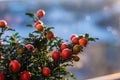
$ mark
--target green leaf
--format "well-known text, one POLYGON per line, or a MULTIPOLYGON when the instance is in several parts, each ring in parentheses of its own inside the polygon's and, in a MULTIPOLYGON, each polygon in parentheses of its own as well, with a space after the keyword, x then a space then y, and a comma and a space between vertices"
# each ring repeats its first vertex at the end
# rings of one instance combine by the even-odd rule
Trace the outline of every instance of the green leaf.
POLYGON ((31 12, 30 14, 30 12, 25 14, 32 18, 34 18, 34 13, 31 12))
POLYGON ((18 32, 13 35, 17 36, 19 33, 18 32))
POLYGON ((71 78, 74 78, 72 79, 76 80, 76 76, 71 72, 69 72, 71 78))
POLYGON ((16 30, 9 27, 6 29, 9 31, 14 31, 16 30))
POLYGON ((91 37, 87 39, 90 41, 95 41, 100 39, 98 38, 93 38, 91 37))
POLYGON ((52 29, 54 29, 54 27, 48 27, 46 30, 48 31, 52 29))
POLYGON ((33 38, 35 36, 33 34, 29 33, 29 37, 33 38))
POLYGON ((28 24, 25 26, 29 27, 33 27, 33 25, 32 24, 28 24))
POLYGON ((15 33, 14 35, 13 33, 13 38, 18 38, 21 37, 17 35, 20 33, 15 33))
POLYGON ((34 31, 31 33, 41 33, 38 31, 34 31))
POLYGON ((0 32, 0 37, 3 33, 4 32, 0 32))
POLYGON ((63 64, 65 65, 61 65, 66 67, 69 66, 73 66, 73 64, 63 64))
POLYGON ((90 38, 87 39, 90 41, 95 41, 95 39, 90 37, 90 38))
POLYGON ((94 38, 97 40, 99 40, 99 38, 94 38))
POLYGON ((86 32, 85 37, 88 38, 89 36, 88 32, 87 34, 86 32))
POLYGON ((74 74, 69 75, 74 79, 76 80, 76 78, 74 74))
POLYGON ((78 40, 79 39, 83 38, 83 36, 78 36, 78 40))
POLYGON ((13 40, 9 40, 10 43, 14 43, 14 41, 13 40))

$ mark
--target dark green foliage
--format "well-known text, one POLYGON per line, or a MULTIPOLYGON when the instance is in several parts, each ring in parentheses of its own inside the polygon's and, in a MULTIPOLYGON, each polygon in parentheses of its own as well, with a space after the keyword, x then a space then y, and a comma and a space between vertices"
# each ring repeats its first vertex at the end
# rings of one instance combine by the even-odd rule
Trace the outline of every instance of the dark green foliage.
MULTIPOLYGON (((74 66, 73 63, 74 61, 71 56, 71 58, 66 60, 64 59, 60 56, 60 60, 58 61, 54 61, 51 57, 50 53, 54 50, 58 50, 61 53, 60 45, 64 42, 63 41, 62 39, 58 37, 54 37, 53 39, 47 39, 46 35, 50 30, 52 33, 52 29, 54 29, 54 27, 48 27, 44 25, 45 26, 44 30, 40 32, 38 31, 34 31, 31 33, 29 33, 29 37, 25 38, 21 38, 23 37, 19 36, 19 33, 14 32, 14 34, 10 36, 8 36, 2 37, 2 36, 5 32, 6 31, 15 31, 15 30, 9 27, 5 28, 0 28, 1 29, 0 36, 0 40, 4 42, 4 44, 0 45, 0 52, 2 53, 2 57, 0 59, 0 72, 4 72, 6 79, 7 80, 19 80, 21 72, 25 71, 26 70, 30 72, 31 74, 31 80, 62 80, 68 75, 74 79, 76 79, 74 75, 70 72, 66 70, 66 67, 69 66, 74 66), (9 66, 10 61, 13 61, 11 60, 16 60, 20 62, 21 65, 21 69, 17 72, 12 72, 9 66), (42 71, 43 67, 49 67, 51 70, 51 74, 48 76, 47 77, 43 76, 42 71), (30 44, 34 46, 34 49, 27 49, 26 45, 29 44, 30 44)), ((86 36, 79 36, 78 39, 80 39, 84 37, 88 39, 90 41, 94 41, 98 39, 99 38, 95 38, 89 37, 89 35, 88 33, 84 35, 86 36)), ((34 13, 26 13, 26 15, 27 15, 33 19, 37 19, 34 13)), ((73 50, 72 49, 74 45, 75 44, 69 43, 69 49, 73 50)), ((32 24, 31 24, 26 25, 32 27, 32 24)), ((83 51, 83 47, 81 47, 81 52, 83 51)))

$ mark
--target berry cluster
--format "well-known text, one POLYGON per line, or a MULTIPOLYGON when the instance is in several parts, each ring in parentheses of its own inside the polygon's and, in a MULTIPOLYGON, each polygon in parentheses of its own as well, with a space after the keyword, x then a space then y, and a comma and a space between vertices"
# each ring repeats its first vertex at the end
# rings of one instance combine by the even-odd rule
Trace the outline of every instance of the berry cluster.
POLYGON ((15 33, 11 36, 2 37, 2 36, 5 32, 6 31, 14 31, 12 28, 8 27, 7 22, 4 20, 0 20, 0 27, 1 31, 0 34, 0 80, 46 80, 50 79, 51 80, 62 80, 64 79, 66 75, 70 75, 71 77, 75 79, 75 78, 72 73, 66 70, 66 67, 69 66, 73 66, 73 62, 75 61, 79 61, 81 59, 76 55, 78 54, 82 52, 83 52, 83 48, 87 45, 89 41, 94 41, 98 38, 93 38, 88 35, 90 34, 80 35, 72 34, 70 38, 71 42, 63 42, 61 38, 55 36, 55 35, 52 31, 53 27, 47 27, 41 20, 45 14, 45 11, 43 10, 39 10, 35 13, 26 13, 33 21, 33 25, 31 24, 26 25, 32 27, 33 27, 37 30, 33 31, 35 32, 29 33, 29 37, 25 38, 23 38, 17 33, 15 33))

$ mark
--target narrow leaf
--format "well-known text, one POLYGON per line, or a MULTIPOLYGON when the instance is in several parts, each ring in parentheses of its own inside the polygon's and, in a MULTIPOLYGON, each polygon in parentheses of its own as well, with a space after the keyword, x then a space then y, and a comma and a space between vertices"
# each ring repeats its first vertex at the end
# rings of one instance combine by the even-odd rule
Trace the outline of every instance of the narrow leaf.
POLYGON ((26 13, 26 15, 30 16, 28 17, 34 18, 34 13, 30 12, 32 13, 26 13))
POLYGON ((30 24, 25 25, 28 27, 32 27, 34 25, 30 24))
POLYGON ((88 38, 89 41, 95 41, 95 39, 93 38, 88 38))

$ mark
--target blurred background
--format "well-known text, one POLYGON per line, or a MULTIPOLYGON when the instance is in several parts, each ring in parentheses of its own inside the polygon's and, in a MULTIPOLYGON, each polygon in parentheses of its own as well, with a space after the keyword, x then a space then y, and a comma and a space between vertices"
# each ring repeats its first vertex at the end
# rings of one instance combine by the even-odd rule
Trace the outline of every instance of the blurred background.
MULTIPOLYGON (((9 26, 13 28, 18 32, 19 32, 21 36, 26 37, 27 37, 28 33, 36 29, 26 27, 26 24, 32 22, 32 21, 29 17, 24 14, 27 12, 35 12, 39 9, 43 9, 47 12, 45 16, 42 20, 46 25, 55 27, 54 31, 55 35, 56 35, 66 40, 68 40, 69 39, 71 34, 82 34, 89 33, 92 37, 96 37, 100 39, 100 40, 87 46, 87 49, 85 49, 84 54, 79 55, 81 59, 78 63, 74 63, 74 68, 69 67, 68 69, 72 71, 77 77, 77 80, 84 80, 90 78, 101 76, 118 72, 120 72, 120 0, 0 0, 0 19, 5 19, 8 23, 9 26)), ((8 32, 10 33, 6 33, 7 35, 12 33, 8 32)))

